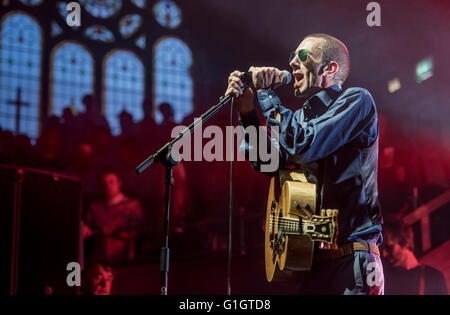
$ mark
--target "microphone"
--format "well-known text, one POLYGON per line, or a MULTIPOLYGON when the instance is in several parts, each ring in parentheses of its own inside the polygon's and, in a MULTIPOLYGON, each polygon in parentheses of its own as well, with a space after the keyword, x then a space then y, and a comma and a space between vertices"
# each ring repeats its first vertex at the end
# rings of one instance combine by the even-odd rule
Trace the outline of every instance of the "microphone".
POLYGON ((282 71, 284 75, 283 78, 283 84, 288 84, 290 83, 292 79, 292 75, 289 71, 285 70, 282 71))
MULTIPOLYGON (((247 85, 251 85, 252 83, 252 72, 250 71, 246 72, 242 72, 241 79, 243 83, 247 85)), ((282 71, 283 75, 283 80, 282 84, 288 84, 291 82, 292 78, 292 76, 290 72, 286 70, 284 70, 282 71)))

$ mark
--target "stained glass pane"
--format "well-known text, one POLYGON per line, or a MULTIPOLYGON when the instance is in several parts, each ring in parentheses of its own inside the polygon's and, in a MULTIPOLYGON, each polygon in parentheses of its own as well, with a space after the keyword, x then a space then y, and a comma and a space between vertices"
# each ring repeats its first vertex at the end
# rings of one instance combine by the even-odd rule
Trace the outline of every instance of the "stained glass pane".
POLYGON ((120 32, 124 38, 128 38, 132 35, 138 30, 142 23, 142 18, 140 15, 136 14, 130 14, 128 15, 127 15, 122 18, 121 19, 119 23, 119 28, 120 32))
POLYGON ((1 26, 0 63, 0 126, 4 129, 16 131, 16 118, 19 118, 19 132, 27 135, 32 139, 37 139, 39 128, 39 110, 40 88, 41 64, 42 39, 41 28, 35 20, 26 14, 13 14, 6 18, 1 26))
POLYGON ((70 106, 78 111, 83 111, 82 98, 88 94, 93 94, 93 82, 94 78, 93 69, 93 59, 91 55, 82 45, 71 42, 67 42, 57 48, 53 56, 51 69, 53 78, 51 96, 52 94, 52 113, 58 116, 60 116, 65 108, 70 106))
POLYGON ((146 37, 143 33, 143 35, 139 36, 135 42, 135 43, 139 48, 144 49, 146 48, 146 37))
POLYGON ((114 42, 115 39, 113 34, 110 30, 105 27, 101 25, 92 25, 85 30, 85 36, 92 40, 99 41, 105 43, 110 43, 114 42))
POLYGON ((158 23, 164 27, 172 29, 178 27, 181 22, 181 11, 179 7, 172 1, 168 0, 162 0, 155 4, 153 10, 154 16, 158 23))
POLYGON ((95 17, 100 18, 108 18, 114 15, 121 9, 122 5, 122 0, 78 0, 90 14, 95 17))
POLYGON ((51 36, 54 37, 55 37, 63 33, 63 31, 62 29, 57 22, 53 21, 51 25, 51 36))
POLYGON ((107 58, 105 68, 105 91, 106 117, 110 125, 112 133, 115 135, 120 134, 121 130, 118 115, 124 110, 131 114, 136 122, 143 118, 143 111, 142 104, 144 96, 144 68, 141 60, 132 53, 124 50, 117 50, 107 58))
POLYGON ((42 0, 21 0, 19 1, 26 5, 32 6, 36 6, 42 3, 44 1, 42 0))
POLYGON ((60 15, 63 17, 64 21, 65 21, 68 14, 69 13, 66 8, 67 8, 67 3, 65 2, 58 2, 57 4, 57 8, 60 15))
MULTIPOLYGON (((159 107, 160 104, 166 102, 172 105, 175 115, 176 122, 181 122, 182 119, 193 111, 193 82, 189 70, 192 64, 192 55, 188 46, 180 39, 169 37, 159 42, 155 50, 154 61, 155 67, 154 72, 155 92, 155 105, 159 107)), ((156 120, 159 124, 162 120, 162 114, 157 110, 156 120)))
POLYGON ((138 7, 144 9, 147 7, 147 0, 131 0, 132 3, 138 7))

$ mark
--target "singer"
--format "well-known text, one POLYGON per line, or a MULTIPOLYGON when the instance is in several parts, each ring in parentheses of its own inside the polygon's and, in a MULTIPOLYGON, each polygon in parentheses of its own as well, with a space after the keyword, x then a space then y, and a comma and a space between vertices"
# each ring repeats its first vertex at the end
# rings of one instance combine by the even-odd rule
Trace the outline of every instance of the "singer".
MULTIPOLYGON (((286 74, 274 67, 250 67, 253 87, 243 90, 240 71, 233 71, 228 78, 228 87, 225 94, 234 96, 241 123, 244 127, 260 124, 254 104, 255 95, 269 130, 271 126, 279 126, 279 142, 280 168, 293 164, 303 168, 307 181, 316 184, 317 209, 339 209, 337 244, 328 248, 315 248, 312 270, 306 274, 300 285, 300 294, 384 294, 384 276, 378 248, 382 241, 381 229, 382 221, 381 211, 378 199, 377 178, 378 148, 378 123, 376 106, 370 93, 365 89, 358 87, 342 88, 350 72, 350 57, 347 47, 338 39, 326 34, 307 35, 288 59, 294 81, 294 95, 306 99, 302 107, 293 112, 282 105, 274 90, 283 84, 286 74)), ((244 141, 241 145, 247 153, 255 148, 244 141)), ((252 163, 254 170, 261 171, 261 160, 252 163)))

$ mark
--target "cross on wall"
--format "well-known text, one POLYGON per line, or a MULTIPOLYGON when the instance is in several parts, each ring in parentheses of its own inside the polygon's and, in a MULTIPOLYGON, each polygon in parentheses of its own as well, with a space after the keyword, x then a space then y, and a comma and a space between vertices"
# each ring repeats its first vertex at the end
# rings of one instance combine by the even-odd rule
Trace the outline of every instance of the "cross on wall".
POLYGON ((29 106, 29 103, 26 103, 22 101, 22 94, 21 89, 19 86, 17 89, 16 100, 12 100, 8 101, 8 104, 17 106, 16 107, 15 126, 15 131, 16 135, 19 134, 20 130, 21 106, 29 106))

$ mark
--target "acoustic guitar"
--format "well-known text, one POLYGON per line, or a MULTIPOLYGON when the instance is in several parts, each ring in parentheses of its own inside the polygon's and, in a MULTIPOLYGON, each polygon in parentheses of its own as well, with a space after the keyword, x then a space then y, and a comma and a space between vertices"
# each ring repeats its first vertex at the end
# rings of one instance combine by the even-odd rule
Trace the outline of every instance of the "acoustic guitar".
POLYGON ((314 242, 319 242, 319 247, 331 248, 336 245, 338 209, 322 209, 320 213, 316 213, 316 185, 308 182, 304 174, 297 170, 281 170, 271 179, 268 197, 265 236, 265 266, 267 281, 295 279, 300 272, 310 271, 313 262, 314 242))

